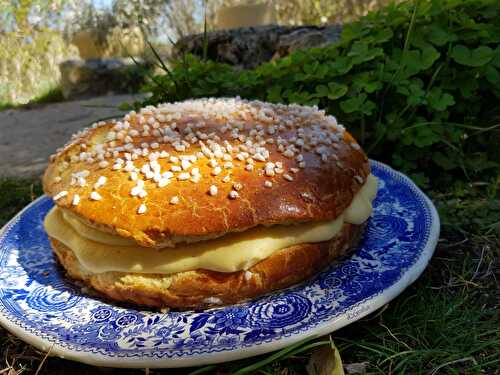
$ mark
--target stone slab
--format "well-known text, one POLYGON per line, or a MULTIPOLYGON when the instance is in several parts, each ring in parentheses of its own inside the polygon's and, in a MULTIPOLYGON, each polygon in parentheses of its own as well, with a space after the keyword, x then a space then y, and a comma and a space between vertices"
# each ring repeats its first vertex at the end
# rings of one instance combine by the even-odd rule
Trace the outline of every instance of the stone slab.
POLYGON ((49 157, 59 147, 65 144, 70 138, 72 134, 100 119, 112 116, 118 116, 124 113, 116 107, 123 103, 131 103, 142 98, 138 95, 114 95, 110 96, 103 96, 82 100, 49 104, 28 109, 13 109, 0 111, 0 176, 15 177, 37 177, 42 175, 47 165, 49 157))

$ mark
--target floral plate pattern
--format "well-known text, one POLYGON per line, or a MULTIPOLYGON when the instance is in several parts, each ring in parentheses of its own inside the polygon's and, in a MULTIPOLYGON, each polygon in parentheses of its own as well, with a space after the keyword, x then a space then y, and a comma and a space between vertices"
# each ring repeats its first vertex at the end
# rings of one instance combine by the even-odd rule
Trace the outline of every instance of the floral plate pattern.
POLYGON ((83 293, 79 287, 65 278, 52 253, 47 236, 43 228, 43 219, 53 204, 50 198, 44 196, 33 202, 7 224, 0 233, 0 323, 23 340, 43 350, 50 350, 51 354, 95 365, 122 367, 179 367, 221 362, 252 356, 279 349, 308 337, 323 335, 349 324, 381 307, 400 293, 422 273, 434 251, 439 235, 439 218, 432 203, 407 177, 383 164, 372 161, 372 173, 378 177, 378 194, 363 239, 353 254, 338 262, 307 282, 249 302, 197 312, 160 312, 117 305, 83 293))

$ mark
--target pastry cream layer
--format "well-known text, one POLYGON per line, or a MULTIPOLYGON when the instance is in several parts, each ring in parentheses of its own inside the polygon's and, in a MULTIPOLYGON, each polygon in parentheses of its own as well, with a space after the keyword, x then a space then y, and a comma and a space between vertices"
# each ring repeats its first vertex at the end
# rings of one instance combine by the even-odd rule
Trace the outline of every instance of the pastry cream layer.
POLYGON ((90 272, 99 273, 110 271, 167 274, 199 269, 203 269, 224 272, 233 272, 247 269, 281 249, 303 243, 312 243, 330 240, 340 231, 344 222, 361 225, 370 216, 372 209, 371 203, 376 194, 377 187, 376 178, 370 175, 364 185, 355 196, 350 206, 335 221, 308 223, 293 225, 276 225, 268 227, 261 226, 243 232, 230 234, 214 239, 171 248, 159 249, 141 247, 130 240, 99 231, 86 225, 71 215, 63 214, 61 209, 54 207, 47 215, 44 223, 47 233, 70 248, 84 267, 90 272))

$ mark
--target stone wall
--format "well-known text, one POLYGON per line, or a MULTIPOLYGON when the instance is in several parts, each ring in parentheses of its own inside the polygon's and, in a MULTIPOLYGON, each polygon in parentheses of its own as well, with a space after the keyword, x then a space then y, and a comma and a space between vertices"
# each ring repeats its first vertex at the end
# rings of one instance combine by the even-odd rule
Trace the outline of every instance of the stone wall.
MULTIPOLYGON (((339 40, 342 27, 338 25, 324 26, 289 26, 267 25, 266 26, 250 27, 216 31, 207 33, 207 54, 209 59, 237 66, 243 68, 252 68, 270 60, 287 55, 295 50, 328 45, 339 40)), ((179 40, 174 51, 174 56, 178 57, 187 52, 200 56, 203 56, 204 34, 197 34, 185 37, 179 40)))
POLYGON ((150 65, 139 59, 135 59, 135 63, 131 58, 115 58, 113 59, 81 59, 67 60, 60 64, 61 80, 60 84, 63 95, 66 99, 84 98, 115 93, 127 93, 136 92, 144 80, 145 73, 150 69, 150 65))

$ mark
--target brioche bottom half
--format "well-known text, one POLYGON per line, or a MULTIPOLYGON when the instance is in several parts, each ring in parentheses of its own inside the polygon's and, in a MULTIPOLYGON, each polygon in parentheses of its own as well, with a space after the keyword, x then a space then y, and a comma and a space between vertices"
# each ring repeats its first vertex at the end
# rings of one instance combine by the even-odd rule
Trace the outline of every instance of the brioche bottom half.
POLYGON ((178 310, 197 309, 233 304, 261 296, 272 291, 285 288, 305 280, 322 270, 335 259, 344 255, 359 242, 365 225, 356 225, 345 223, 338 235, 328 241, 317 243, 308 243, 296 245, 282 249, 256 264, 246 271, 241 271, 226 273, 200 269, 172 274, 147 274, 116 272, 93 273, 83 267, 71 249, 56 239, 50 238, 53 249, 60 263, 70 277, 81 281, 114 301, 128 302, 153 307, 170 308, 178 310))

